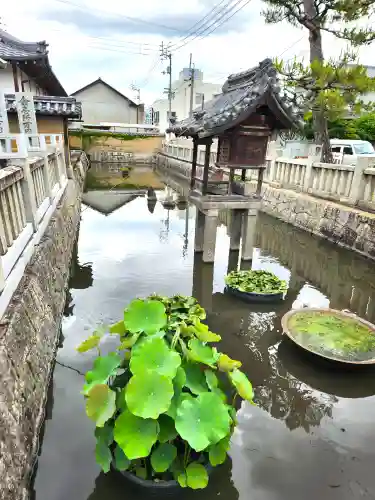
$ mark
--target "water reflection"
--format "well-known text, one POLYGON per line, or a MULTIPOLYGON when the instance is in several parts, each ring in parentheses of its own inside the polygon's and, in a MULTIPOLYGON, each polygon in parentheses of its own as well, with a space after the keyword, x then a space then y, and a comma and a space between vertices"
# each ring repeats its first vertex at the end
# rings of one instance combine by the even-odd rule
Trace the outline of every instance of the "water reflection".
POLYGON ((68 287, 64 311, 63 314, 66 317, 73 316, 74 308, 73 297, 70 290, 77 289, 87 289, 93 285, 93 276, 92 263, 88 263, 80 264, 78 254, 78 249, 79 229, 77 238, 73 246, 69 279, 68 283, 68 287))
MULTIPOLYGON (((88 209, 83 212, 78 247, 74 248, 70 286, 72 290, 66 312, 76 319, 64 324, 64 346, 59 350, 58 361, 82 372, 92 367, 92 355, 78 355, 74 348, 99 323, 115 322, 122 313, 123 307, 135 296, 146 296, 152 292, 193 294, 207 310, 209 327, 222 336, 221 349, 242 362, 243 369, 253 382, 258 408, 243 403, 238 413, 238 425, 230 451, 232 458, 203 492, 180 492, 178 496, 198 499, 253 500, 346 500, 375 498, 373 416, 375 409, 375 369, 356 370, 339 367, 301 351, 282 336, 280 319, 289 309, 305 305, 347 308, 374 321, 375 279, 373 265, 332 245, 327 244, 265 215, 259 215, 253 261, 245 265, 270 270, 290 283, 285 301, 275 304, 248 304, 224 293, 224 276, 229 270, 241 268, 240 249, 231 248, 228 212, 219 215, 222 225, 218 228, 215 264, 204 264, 200 253, 194 252, 195 208, 184 204, 186 189, 174 180, 168 182, 173 191, 148 188, 146 201, 140 197, 119 205, 104 218, 100 211, 88 209), (173 211, 165 209, 161 202, 171 196, 176 206, 173 211), (154 193, 158 199, 150 204, 154 193)), ((112 475, 101 474, 95 462, 93 432, 87 419, 81 394, 82 378, 76 371, 58 365, 55 371, 45 436, 35 483, 35 500, 96 500, 147 499, 146 492, 134 492, 112 475)), ((103 206, 103 197, 95 201, 103 206)))

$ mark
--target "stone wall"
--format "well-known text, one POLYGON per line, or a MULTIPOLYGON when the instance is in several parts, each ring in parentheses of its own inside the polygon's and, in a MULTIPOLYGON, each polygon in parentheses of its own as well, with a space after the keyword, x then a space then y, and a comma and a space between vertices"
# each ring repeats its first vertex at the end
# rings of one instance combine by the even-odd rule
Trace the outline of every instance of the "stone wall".
POLYGON ((116 161, 125 163, 130 161, 135 162, 150 163, 154 159, 154 155, 161 149, 163 137, 159 136, 139 137, 128 139, 121 139, 121 134, 118 134, 113 137, 106 135, 101 136, 97 133, 90 136, 79 137, 75 135, 69 135, 70 148, 75 148, 84 149, 86 153, 90 156, 91 161, 104 162, 114 162, 116 161))
POLYGON ((27 498, 27 485, 38 450, 38 434, 43 421, 47 390, 49 386, 56 347, 59 335, 72 250, 79 222, 80 214, 81 193, 83 185, 82 168, 74 168, 74 179, 69 180, 66 190, 32 258, 5 314, 0 325, 0 479, 0 500, 21 500, 27 498))
MULTIPOLYGON (((266 213, 311 233, 370 258, 375 259, 375 214, 367 212, 312 196, 281 188, 272 187, 264 183, 262 191, 262 201, 261 210, 266 213)), ((190 179, 191 166, 190 162, 179 160, 160 154, 157 158, 157 165, 166 173, 170 173, 186 180, 190 179)), ((245 183, 237 182, 235 187, 238 194, 255 192, 256 183, 252 182, 245 183)))
POLYGON ((375 259, 375 215, 349 207, 330 202, 292 191, 265 186, 262 195, 262 211, 311 233, 329 240, 341 246, 355 251, 370 258, 375 259))

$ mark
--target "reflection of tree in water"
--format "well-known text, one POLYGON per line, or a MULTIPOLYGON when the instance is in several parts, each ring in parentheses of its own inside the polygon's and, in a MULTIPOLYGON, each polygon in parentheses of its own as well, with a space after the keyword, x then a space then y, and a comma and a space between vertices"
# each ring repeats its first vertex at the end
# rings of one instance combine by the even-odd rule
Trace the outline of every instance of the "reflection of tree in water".
POLYGON ((70 269, 70 274, 68 284, 68 288, 66 294, 66 300, 64 310, 64 316, 73 316, 74 307, 73 298, 71 292, 72 289, 85 289, 91 287, 93 284, 93 278, 92 263, 88 263, 80 264, 78 257, 78 237, 74 244, 72 254, 70 269))

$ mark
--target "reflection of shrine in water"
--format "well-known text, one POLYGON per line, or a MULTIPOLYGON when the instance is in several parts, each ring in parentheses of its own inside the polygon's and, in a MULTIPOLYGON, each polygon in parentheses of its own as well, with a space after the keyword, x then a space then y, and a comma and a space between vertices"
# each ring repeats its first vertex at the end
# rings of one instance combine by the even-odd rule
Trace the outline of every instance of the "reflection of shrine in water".
MULTIPOLYGON (((254 304, 243 302, 222 291, 214 291, 214 264, 203 262, 201 251, 194 253, 193 287, 192 293, 207 311, 210 328, 223 337, 220 348, 230 356, 242 361, 244 370, 252 381, 255 389, 256 403, 273 417, 284 422, 289 431, 302 427, 307 433, 315 426, 319 426, 323 417, 332 418, 332 408, 339 398, 357 398, 375 395, 375 370, 371 367, 355 372, 344 367, 333 366, 328 362, 302 352, 287 339, 283 340, 281 325, 281 316, 297 305, 302 307, 305 301, 314 300, 310 296, 312 274, 307 274, 315 266, 303 266, 303 261, 312 259, 310 252, 324 251, 319 240, 312 239, 308 234, 309 245, 295 233, 293 228, 261 214, 258 223, 256 239, 261 245, 258 262, 280 266, 279 261, 285 262, 290 270, 289 287, 285 300, 274 304, 254 304), (272 256, 266 251, 272 248, 272 256)), ((354 287, 365 304, 374 300, 375 290, 365 281, 349 278, 353 269, 342 250, 331 248, 325 251, 326 259, 330 261, 331 272, 339 273, 334 261, 336 257, 346 275, 347 288, 354 287)), ((253 262, 240 260, 239 235, 238 227, 229 214, 228 234, 230 238, 230 249, 228 254, 227 271, 253 266, 253 262)), ((331 282, 328 276, 322 276, 322 281, 315 280, 315 286, 325 292, 325 285, 329 283, 333 301, 338 300, 334 287, 340 285, 331 282)), ((359 259, 355 273, 363 278, 370 270, 366 261, 359 259)), ((350 306, 351 295, 347 294, 336 303, 338 308, 343 301, 350 306)), ((315 276, 322 271, 315 268, 315 276)))

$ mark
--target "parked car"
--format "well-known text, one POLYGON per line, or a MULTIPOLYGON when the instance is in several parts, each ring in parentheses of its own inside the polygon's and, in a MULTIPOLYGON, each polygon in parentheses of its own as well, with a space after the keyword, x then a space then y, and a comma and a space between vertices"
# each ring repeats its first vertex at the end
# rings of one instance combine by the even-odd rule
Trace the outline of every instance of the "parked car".
POLYGON ((375 150, 371 143, 367 141, 361 140, 351 140, 331 139, 330 142, 333 155, 335 163, 347 165, 352 165, 357 163, 358 156, 363 155, 371 155, 375 156, 375 150))

